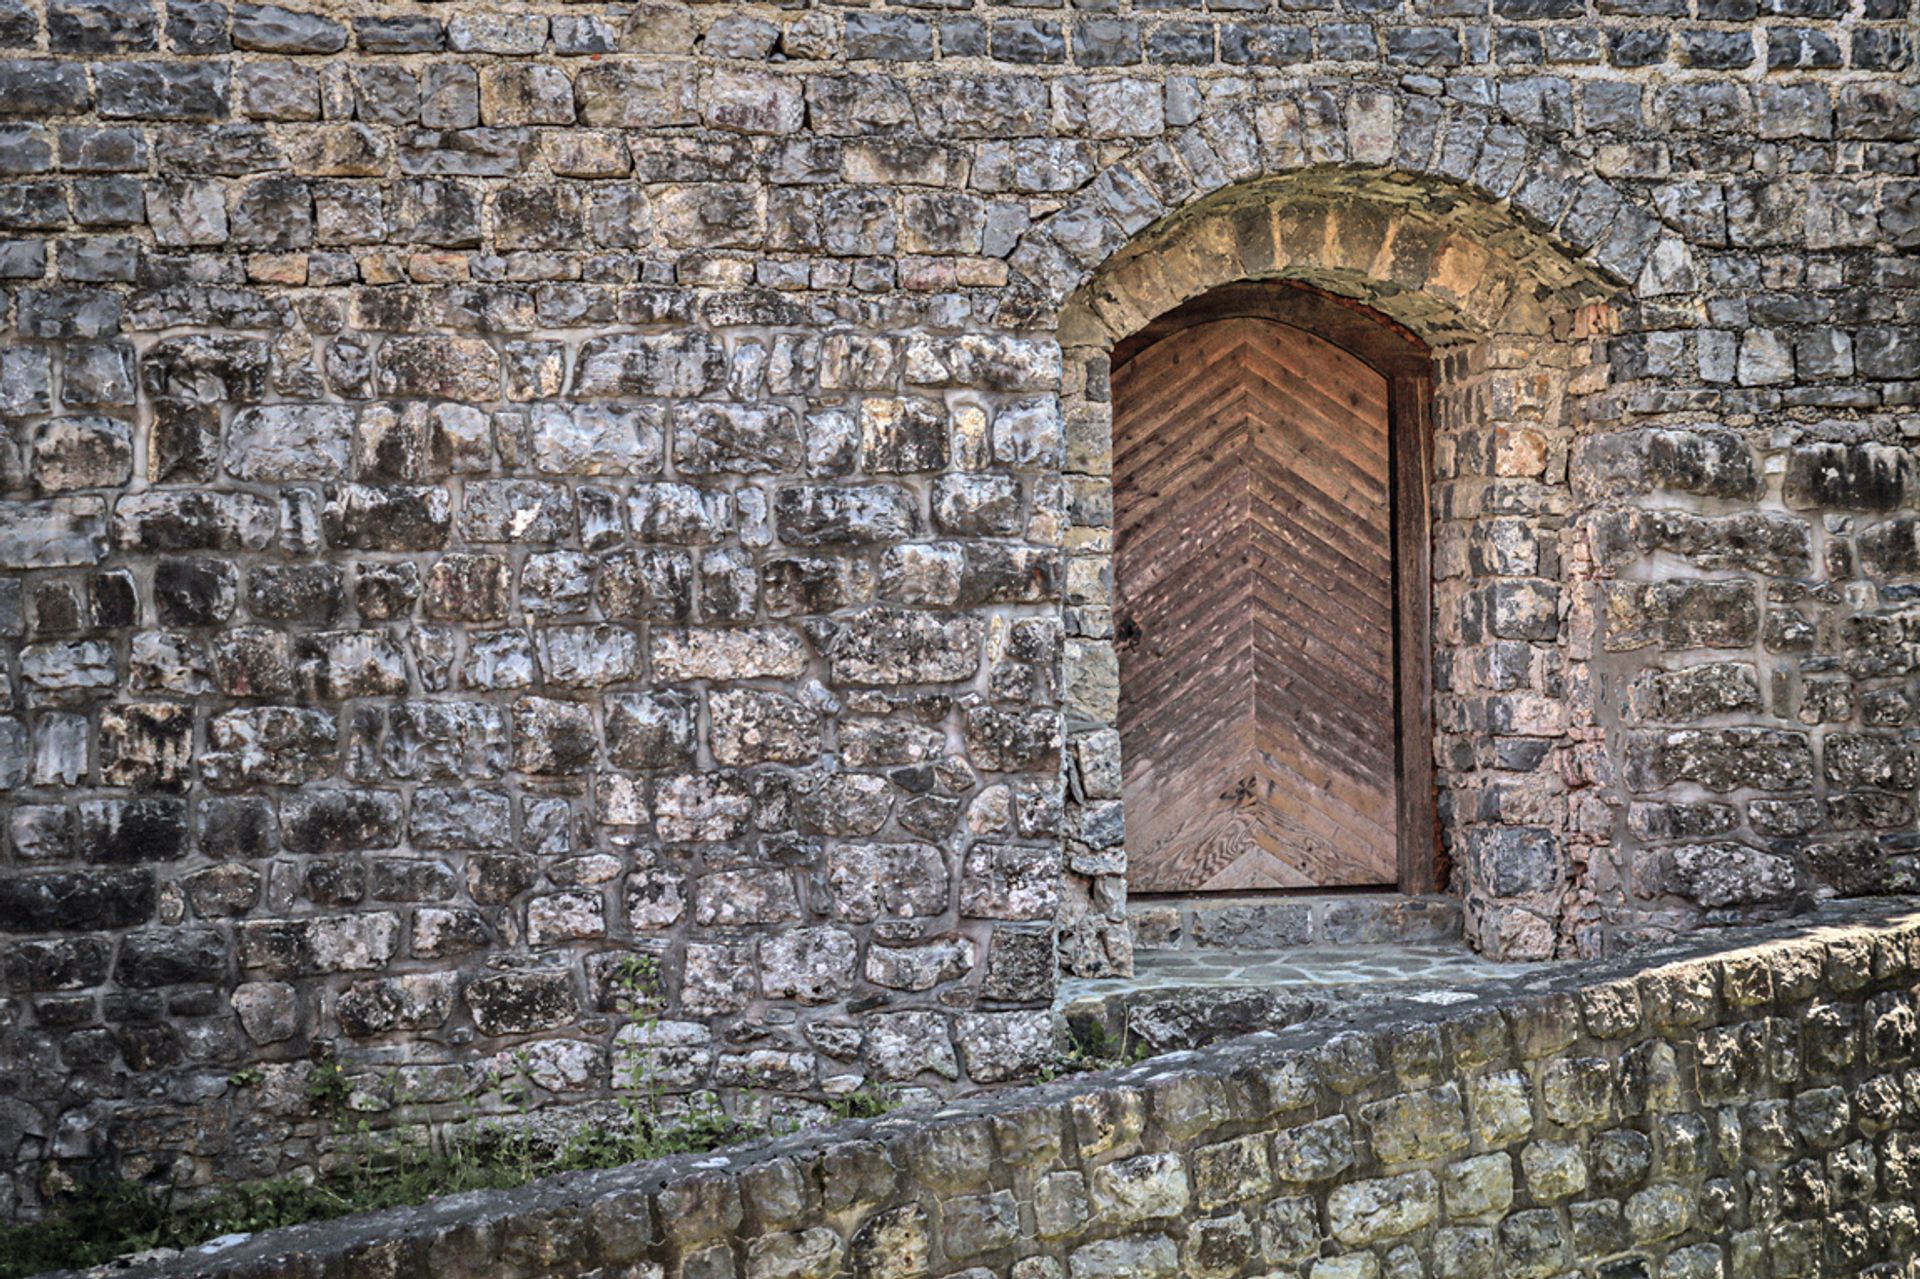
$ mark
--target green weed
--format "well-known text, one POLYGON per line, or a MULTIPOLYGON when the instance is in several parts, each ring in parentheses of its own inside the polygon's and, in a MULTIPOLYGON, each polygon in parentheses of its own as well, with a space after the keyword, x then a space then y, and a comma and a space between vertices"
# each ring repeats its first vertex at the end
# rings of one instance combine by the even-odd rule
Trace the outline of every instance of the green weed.
POLYGON ((1118 1036, 1112 1034, 1102 1022, 1092 1019, 1076 1020, 1069 1024, 1069 1040, 1066 1048, 1049 1068, 1041 1072, 1041 1079, 1048 1080, 1065 1075, 1114 1069, 1137 1064, 1152 1056, 1154 1051, 1150 1044, 1133 1033, 1130 1025, 1124 1023, 1118 1036))
MULTIPOLYGON (((156 1247, 183 1248, 213 1238, 415 1203, 465 1191, 512 1187, 557 1172, 606 1168, 676 1154, 697 1153, 767 1135, 769 1126, 728 1114, 713 1094, 702 1094, 670 1107, 655 1034, 664 1000, 658 960, 638 954, 625 961, 613 979, 616 1007, 631 1019, 612 1070, 619 1118, 612 1123, 584 1123, 564 1141, 540 1140, 529 1125, 536 1089, 527 1057, 518 1055, 499 1092, 514 1114, 454 1133, 415 1137, 375 1133, 364 1116, 343 1132, 359 1083, 333 1058, 315 1063, 305 1084, 308 1107, 336 1139, 327 1173, 283 1178, 190 1195, 173 1186, 132 1182, 102 1173, 86 1177, 52 1204, 43 1221, 0 1228, 0 1279, 18 1279, 52 1269, 85 1267, 156 1247)), ((892 1104, 884 1094, 862 1090, 834 1102, 835 1114, 859 1118, 881 1113, 892 1104)), ((396 1074, 388 1077, 385 1090, 398 1109, 413 1103, 396 1074)), ((237 1090, 259 1084, 260 1070, 238 1070, 228 1081, 237 1090)))

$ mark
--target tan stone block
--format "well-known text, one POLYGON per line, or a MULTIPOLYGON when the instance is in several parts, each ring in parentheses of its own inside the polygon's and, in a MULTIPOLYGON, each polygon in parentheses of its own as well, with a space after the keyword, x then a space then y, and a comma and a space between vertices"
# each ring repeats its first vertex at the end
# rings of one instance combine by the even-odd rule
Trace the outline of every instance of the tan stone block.
MULTIPOLYGON (((1382 262, 1382 273, 1395 283, 1421 292, 1429 302, 1439 302, 1436 296, 1427 292, 1428 283, 1435 277, 1440 259, 1452 237, 1446 226, 1410 215, 1396 220, 1393 226, 1388 258, 1382 262)), ((1455 308, 1455 301, 1449 300, 1445 304, 1450 311, 1455 308)))
POLYGON ((469 278, 469 255, 462 253, 414 253, 407 258, 407 273, 409 278, 420 283, 435 283, 465 280, 469 278))
POLYGON ((404 266, 404 260, 400 254, 388 251, 378 251, 361 255, 357 261, 361 281, 368 284, 391 284, 403 282, 407 277, 404 266))
POLYGON ((249 280, 260 283, 298 285, 306 283, 308 272, 308 256, 302 253, 287 254, 256 254, 247 259, 247 272, 249 280))
POLYGON ((1215 215, 1182 228, 1183 236, 1159 256, 1167 279, 1177 284, 1168 291, 1178 303, 1244 277, 1238 245, 1238 236, 1229 217, 1215 215))
POLYGON ((1495 443, 1494 474, 1504 477, 1536 477, 1542 474, 1547 463, 1548 443, 1544 434, 1536 429, 1522 427, 1496 427, 1495 443))
POLYGON ((994 288, 1005 287, 1010 277, 1010 269, 1007 263, 998 259, 985 257, 960 257, 952 260, 956 284, 961 287, 975 287, 994 288))
POLYGON ((1442 1173, 1442 1188, 1446 1210, 1451 1220, 1460 1221, 1497 1217, 1505 1214, 1513 1203, 1514 1181, 1511 1155, 1504 1153, 1495 1153, 1456 1161, 1442 1173))
POLYGON ((1156 254, 1144 253, 1111 262, 1087 293, 1091 309, 1105 324, 1111 341, 1135 332, 1156 316, 1178 304, 1177 293, 1165 277, 1163 265, 1156 254))
POLYGON ((1254 126, 1270 172, 1283 172, 1303 167, 1306 162, 1305 136, 1299 105, 1289 97, 1275 97, 1259 102, 1254 109, 1254 126))
POLYGON ((1455 235, 1449 237, 1439 245, 1433 257, 1427 288, 1462 305, 1472 296, 1494 263, 1492 255, 1484 248, 1466 237, 1455 235))
POLYGON ((1290 268, 1313 267, 1323 263, 1327 234, 1327 211, 1322 205, 1302 206, 1281 204, 1274 208, 1272 234, 1272 269, 1283 272, 1290 268))
POLYGON ((1346 126, 1349 157, 1357 165, 1385 165, 1392 157, 1396 137, 1397 117, 1395 97, 1385 92, 1356 92, 1349 99, 1346 112, 1346 126))

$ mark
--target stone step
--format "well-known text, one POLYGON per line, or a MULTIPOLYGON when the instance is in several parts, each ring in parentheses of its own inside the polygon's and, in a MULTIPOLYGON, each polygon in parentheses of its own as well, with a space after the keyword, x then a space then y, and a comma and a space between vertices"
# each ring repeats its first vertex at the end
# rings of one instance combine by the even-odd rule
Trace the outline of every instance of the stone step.
POLYGON ((1136 951, 1173 951, 1205 949, 1280 951, 1298 947, 1369 945, 1418 945, 1461 941, 1463 924, 1459 899, 1444 895, 1408 896, 1396 893, 1208 898, 1174 901, 1155 900, 1130 903, 1128 913, 1136 951))
POLYGON ((1136 951, 1132 976, 1063 981, 1054 1006, 1067 1041, 1087 1056, 1130 1059, 1141 1052, 1164 1052, 1200 1047, 1217 1040, 1296 1025, 1304 1021, 1351 1014, 1368 1006, 1398 998, 1438 1006, 1472 1001, 1483 984, 1514 980, 1543 971, 1540 965, 1496 962, 1475 954, 1457 939, 1419 943, 1375 942, 1293 946, 1273 950, 1224 947, 1136 951))
POLYGON ((1321 1009, 1316 1000, 1296 990, 1243 987, 1184 987, 1172 986, 1089 994, 1072 999, 1057 1010, 1069 1042, 1086 1051, 1090 1045, 1118 1060, 1127 1060, 1144 1053, 1160 1053, 1198 1048, 1223 1039, 1302 1024, 1321 1009))

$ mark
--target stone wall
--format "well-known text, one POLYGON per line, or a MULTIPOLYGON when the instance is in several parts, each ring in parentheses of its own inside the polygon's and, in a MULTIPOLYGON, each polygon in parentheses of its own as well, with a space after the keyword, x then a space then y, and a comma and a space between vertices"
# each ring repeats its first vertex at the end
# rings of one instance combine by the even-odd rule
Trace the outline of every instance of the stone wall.
POLYGON ((895 1279, 1226 1279, 1247 1274, 1305 1279, 1538 1279, 1574 1273, 1617 1279, 1843 1279, 1916 1275, 1920 1253, 1920 918, 1909 900, 1896 911, 1855 910, 1715 954, 1703 946, 1650 965, 1585 964, 1442 1011, 1415 1001, 1244 1039, 1122 1071, 854 1126, 759 1150, 647 1165, 260 1237, 121 1274, 149 1278, 263 1279, 324 1274, 488 1274, 499 1279, 728 1276, 895 1279))
POLYGON ((1106 603, 1101 350, 1125 314, 1102 289, 1124 276, 1164 301, 1203 288, 1223 261, 1365 298, 1437 349, 1436 736, 1445 842, 1474 941, 1501 954, 1596 953, 1911 875, 1915 419, 1920 102, 1906 1, 1463 0, 961 5, 232 5, 210 0, 0 0, 0 634, 0 791, 0 1164, 0 1203, 33 1211, 36 1172, 110 1155, 125 1172, 197 1182, 313 1160, 322 1129, 292 1105, 317 1057, 342 1062, 370 1124, 435 1122, 500 1108, 503 1076, 527 1061, 541 1105, 602 1095, 625 1018, 606 987, 627 955, 656 954, 685 1088, 784 1094, 801 1117, 862 1082, 962 1089, 1019 1075, 1045 1057, 1054 976, 1129 965, 1106 603))

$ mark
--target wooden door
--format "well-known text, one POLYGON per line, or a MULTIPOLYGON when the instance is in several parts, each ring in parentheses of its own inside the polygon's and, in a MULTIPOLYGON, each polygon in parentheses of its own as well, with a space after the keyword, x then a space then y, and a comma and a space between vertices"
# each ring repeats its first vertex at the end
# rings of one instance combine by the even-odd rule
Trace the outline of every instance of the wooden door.
POLYGON ((1120 660, 1120 715, 1130 891, 1151 893, 1390 885, 1398 880, 1393 530, 1388 381, 1365 363, 1305 331, 1262 318, 1228 318, 1185 327, 1139 350, 1113 373, 1116 629, 1120 660))

